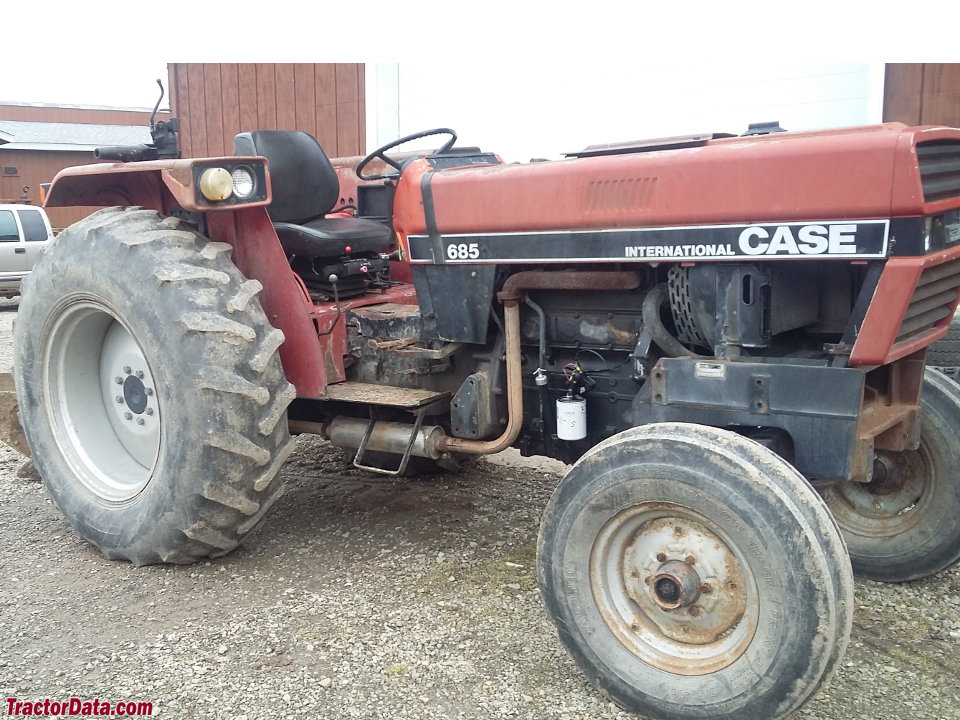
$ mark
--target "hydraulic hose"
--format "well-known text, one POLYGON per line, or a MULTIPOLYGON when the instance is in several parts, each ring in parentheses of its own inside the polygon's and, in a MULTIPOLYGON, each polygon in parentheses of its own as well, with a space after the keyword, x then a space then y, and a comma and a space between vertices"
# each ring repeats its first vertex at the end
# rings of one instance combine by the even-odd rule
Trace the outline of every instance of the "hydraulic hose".
POLYGON ((660 318, 660 310, 668 295, 668 286, 660 283, 650 290, 646 295, 642 304, 642 319, 643 325, 653 340, 667 356, 672 357, 690 356, 695 357, 707 357, 694 352, 689 349, 667 331, 660 318))
POLYGON ((125 162, 134 162, 146 160, 152 160, 158 157, 156 148, 144 144, 125 146, 105 146, 94 148, 94 157, 99 160, 125 162))
POLYGON ((537 313, 539 320, 539 360, 538 369, 545 369, 546 341, 546 319, 544 311, 540 306, 528 297, 525 297, 525 303, 537 313))
POLYGON ((545 373, 546 367, 546 348, 547 344, 546 335, 546 316, 542 308, 527 295, 524 302, 537 313, 539 328, 539 360, 537 370, 535 374, 535 380, 538 390, 538 398, 539 402, 538 413, 541 435, 550 446, 550 433, 549 429, 555 426, 552 415, 549 411, 551 407, 547 377, 545 373), (549 413, 551 417, 549 424, 547 418, 549 413))

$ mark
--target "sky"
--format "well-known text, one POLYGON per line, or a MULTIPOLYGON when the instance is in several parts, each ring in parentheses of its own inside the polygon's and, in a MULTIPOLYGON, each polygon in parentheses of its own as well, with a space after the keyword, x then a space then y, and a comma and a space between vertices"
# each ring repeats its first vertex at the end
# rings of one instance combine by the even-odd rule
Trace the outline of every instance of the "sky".
POLYGON ((791 4, 727 6, 704 0, 687 0, 683 3, 617 2, 565 3, 560 0, 488 0, 484 2, 420 0, 416 3, 365 0, 361 12, 350 13, 348 5, 273 0, 268 4, 202 4, 171 0, 163 4, 108 0, 86 3, 45 0, 43 14, 29 13, 4 19, 4 72, 0 79, 0 101, 152 108, 157 98, 156 78, 166 79, 167 62, 419 62, 473 69, 539 66, 548 71, 553 60, 573 61, 606 77, 615 76, 622 62, 641 60, 652 69, 674 62, 700 62, 706 67, 733 60, 762 64, 772 60, 864 62, 869 61, 912 61, 919 54, 927 61, 957 60, 955 32, 960 20, 960 2, 925 0, 923 18, 938 17, 938 23, 923 22, 922 40, 902 33, 900 13, 863 12, 824 0, 804 0, 802 14, 791 4), (12 32, 28 21, 40 24, 34 32, 12 32))
POLYGON ((161 53, 148 51, 125 60, 122 65, 97 59, 78 60, 65 66, 52 65, 40 60, 31 66, 42 72, 7 73, 0 82, 0 102, 19 102, 142 108, 152 108, 160 95, 155 79, 162 79, 165 88, 169 93, 166 62, 161 53))

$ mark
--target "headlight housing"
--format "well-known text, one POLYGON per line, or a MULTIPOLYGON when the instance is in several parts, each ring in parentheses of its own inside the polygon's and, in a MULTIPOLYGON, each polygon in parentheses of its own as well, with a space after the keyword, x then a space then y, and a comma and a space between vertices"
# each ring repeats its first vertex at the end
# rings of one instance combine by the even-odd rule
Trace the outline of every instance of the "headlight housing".
POLYGON ((266 171, 264 162, 248 158, 237 158, 236 162, 223 158, 216 161, 202 161, 193 163, 194 193, 196 204, 201 207, 227 207, 265 201, 267 197, 266 171))

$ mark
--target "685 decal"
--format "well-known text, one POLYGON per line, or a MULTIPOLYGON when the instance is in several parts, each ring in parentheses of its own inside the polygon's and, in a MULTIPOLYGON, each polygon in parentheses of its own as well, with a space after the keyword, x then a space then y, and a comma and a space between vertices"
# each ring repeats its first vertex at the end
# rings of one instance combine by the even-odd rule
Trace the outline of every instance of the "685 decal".
POLYGON ((447 259, 452 260, 463 260, 478 259, 480 255, 479 243, 473 243, 452 243, 447 245, 446 250, 447 259))

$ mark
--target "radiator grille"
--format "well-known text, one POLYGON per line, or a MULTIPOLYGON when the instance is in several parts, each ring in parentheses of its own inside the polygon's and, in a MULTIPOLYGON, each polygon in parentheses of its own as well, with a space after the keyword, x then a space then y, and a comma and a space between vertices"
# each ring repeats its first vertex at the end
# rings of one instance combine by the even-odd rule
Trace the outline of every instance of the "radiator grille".
POLYGON ((944 140, 918 143, 917 150, 920 174, 925 202, 932 202, 960 196, 960 142, 944 140))
POLYGON ((931 331, 937 322, 952 315, 951 307, 956 300, 960 281, 960 259, 927 268, 922 272, 897 334, 895 344, 913 339, 931 331))
POLYGON ((641 177, 591 181, 587 184, 585 200, 585 208, 587 213, 604 213, 609 214, 624 213, 649 208, 657 185, 657 177, 641 177))

